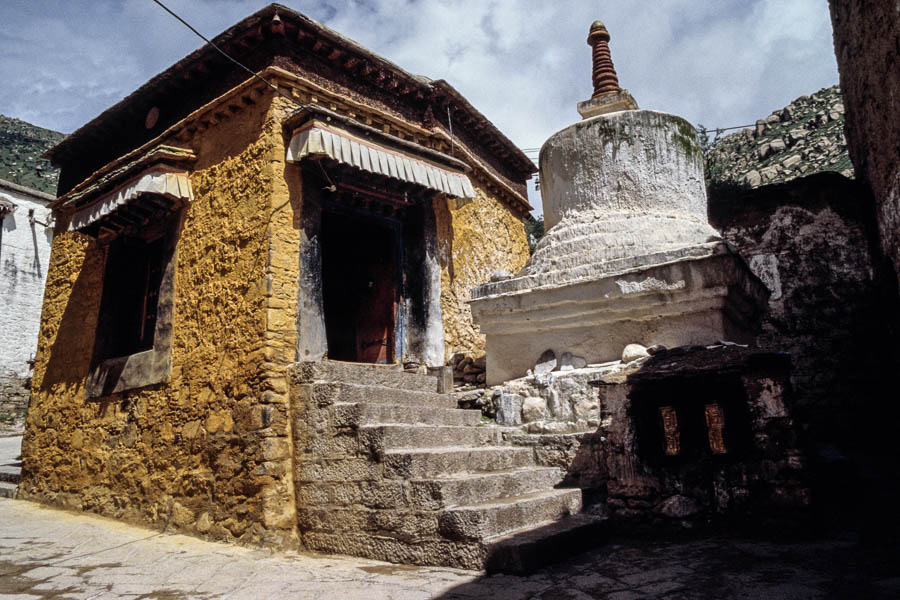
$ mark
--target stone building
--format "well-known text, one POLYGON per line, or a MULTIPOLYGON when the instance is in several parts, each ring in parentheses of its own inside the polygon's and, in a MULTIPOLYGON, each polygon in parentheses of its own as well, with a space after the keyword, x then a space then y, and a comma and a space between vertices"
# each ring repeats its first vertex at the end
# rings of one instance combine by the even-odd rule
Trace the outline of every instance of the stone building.
MULTIPOLYGON (((60 171, 58 197, 52 205, 56 220, 23 454, 20 496, 147 523, 167 524, 215 538, 284 545, 297 544, 303 459, 314 468, 312 421, 302 419, 315 400, 299 396, 288 369, 298 361, 341 361, 441 368, 452 353, 483 354, 483 339, 474 328, 466 302, 472 285, 487 281, 493 269, 519 270, 529 254, 523 221, 529 210, 525 183, 535 169, 533 163, 447 82, 413 75, 333 31, 281 5, 270 5, 217 36, 213 42, 260 76, 251 76, 207 46, 187 56, 47 152, 60 171)), ((349 370, 360 384, 377 383, 379 370, 349 370)), ((436 377, 423 384, 434 397, 436 377)), ((411 397, 431 397, 419 388, 411 397)))
POLYGON ((27 407, 32 369, 31 363, 36 353, 44 285, 50 257, 50 248, 53 235, 49 224, 50 212, 47 206, 53 197, 39 191, 0 179, 0 418, 22 418, 27 407))
POLYGON ((900 134, 900 108, 897 104, 900 93, 900 55, 897 50, 900 33, 900 6, 896 0, 881 2, 868 2, 864 0, 829 1, 834 33, 834 45, 846 107, 846 131, 850 154, 859 177, 870 189, 875 201, 880 244, 884 254, 892 261, 896 273, 900 278, 900 150, 896 144, 900 134))

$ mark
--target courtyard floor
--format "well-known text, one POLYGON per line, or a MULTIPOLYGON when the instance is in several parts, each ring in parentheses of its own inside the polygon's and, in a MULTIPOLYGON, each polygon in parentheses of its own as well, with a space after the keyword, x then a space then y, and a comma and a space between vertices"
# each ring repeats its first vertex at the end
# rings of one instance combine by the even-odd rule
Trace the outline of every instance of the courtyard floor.
POLYGON ((862 548, 852 532, 799 542, 778 542, 726 537, 706 537, 683 541, 620 540, 526 577, 488 576, 474 572, 440 568, 406 567, 359 559, 295 553, 276 553, 216 543, 135 527, 96 516, 66 512, 23 501, 0 499, 0 598, 92 598, 180 599, 185 598, 286 598, 351 600, 451 598, 538 599, 578 600, 588 598, 630 599, 635 598, 900 598, 900 567, 897 556, 862 548))

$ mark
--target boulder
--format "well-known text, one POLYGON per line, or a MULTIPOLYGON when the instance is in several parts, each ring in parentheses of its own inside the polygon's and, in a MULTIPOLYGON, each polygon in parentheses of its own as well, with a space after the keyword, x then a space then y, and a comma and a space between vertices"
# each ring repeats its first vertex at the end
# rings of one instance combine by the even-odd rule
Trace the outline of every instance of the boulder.
POLYGON ((626 364, 642 358, 650 356, 647 350, 647 348, 639 344, 628 344, 624 349, 622 355, 622 362, 626 364))
POLYGON ((534 367, 533 371, 536 376, 542 376, 548 374, 556 368, 558 363, 556 355, 552 349, 548 349, 542 353, 534 367))
POLYGON ((692 516, 700 512, 701 508, 696 501, 688 497, 680 495, 675 495, 668 498, 659 506, 658 511, 663 515, 670 518, 684 518, 692 516))
POLYGON ((533 397, 525 398, 522 408, 522 420, 526 423, 543 420, 546 415, 546 404, 543 398, 531 396, 533 397))

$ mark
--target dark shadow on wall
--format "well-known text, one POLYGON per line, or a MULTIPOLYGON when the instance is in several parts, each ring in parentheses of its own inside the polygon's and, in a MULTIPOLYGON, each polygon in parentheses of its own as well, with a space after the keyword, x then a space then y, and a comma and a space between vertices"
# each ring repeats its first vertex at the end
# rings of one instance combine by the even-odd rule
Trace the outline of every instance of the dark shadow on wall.
POLYGON ((718 188, 710 191, 709 220, 752 267, 772 292, 758 343, 759 347, 791 353, 793 360, 793 382, 797 395, 797 419, 805 424, 815 443, 838 443, 848 449, 868 438, 867 414, 888 380, 885 376, 897 367, 898 296, 885 289, 889 279, 877 243, 873 200, 863 185, 835 173, 822 173, 785 183, 746 190, 718 188))
POLYGON ((834 173, 822 173, 785 183, 748 190, 726 189, 710 190, 709 220, 751 265, 773 292, 758 345, 791 353, 793 360, 793 382, 797 395, 797 419, 808 433, 812 446, 810 466, 816 508, 822 521, 846 522, 848 515, 859 516, 866 537, 896 545, 900 525, 894 507, 899 497, 900 470, 895 459, 896 424, 900 418, 894 376, 900 369, 900 299, 892 266, 879 247, 874 201, 867 186, 834 173))
MULTIPOLYGON (((42 327, 47 327, 48 312, 54 310, 60 301, 55 297, 50 297, 47 293, 68 294, 63 311, 59 318, 59 325, 50 347, 42 350, 47 356, 43 375, 38 384, 38 390, 47 391, 58 385, 71 386, 81 386, 90 370, 94 352, 94 342, 102 290, 104 252, 94 239, 86 244, 84 259, 78 270, 78 274, 70 290, 60 289, 59 284, 53 280, 48 281, 49 290, 45 291, 44 313, 42 327)), ((58 264, 56 272, 62 273, 66 268, 58 264)))

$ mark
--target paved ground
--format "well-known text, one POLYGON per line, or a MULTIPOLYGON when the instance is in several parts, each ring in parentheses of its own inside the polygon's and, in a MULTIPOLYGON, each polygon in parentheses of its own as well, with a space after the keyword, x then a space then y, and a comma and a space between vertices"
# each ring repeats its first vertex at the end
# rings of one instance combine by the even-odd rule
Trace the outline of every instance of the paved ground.
POLYGON ((22 501, 0 499, 0 598, 122 598, 175 600, 185 598, 282 598, 355 600, 454 598, 577 600, 588 598, 630 599, 635 598, 900 598, 900 572, 897 555, 860 548, 851 533, 800 543, 781 543, 717 537, 678 542, 627 541, 609 545, 528 577, 491 576, 451 569, 404 567, 359 559, 296 554, 276 554, 152 531, 89 515, 65 512, 22 501))
POLYGON ((0 431, 0 462, 5 463, 13 460, 19 456, 22 438, 22 434, 5 434, 0 431))
MULTIPOLYGON (((749 599, 900 598, 900 559, 896 545, 860 544, 855 527, 846 526, 814 539, 789 542, 719 536, 675 541, 620 540, 528 577, 495 576, 450 569, 406 567, 359 559, 302 554, 281 554, 201 541, 190 537, 149 530, 90 515, 65 512, 27 502, 0 498, 0 598, 47 599, 86 599, 119 598, 175 600, 186 598, 278 598, 359 600, 470 599, 478 598, 559 600, 659 598, 676 599, 744 598, 749 599)), ((15 464, 21 437, 0 437, 0 464, 15 464)))
POLYGON ((15 497, 16 487, 21 469, 20 450, 22 435, 16 432, 11 432, 8 428, 0 429, 0 497, 7 498, 11 498, 15 497))

